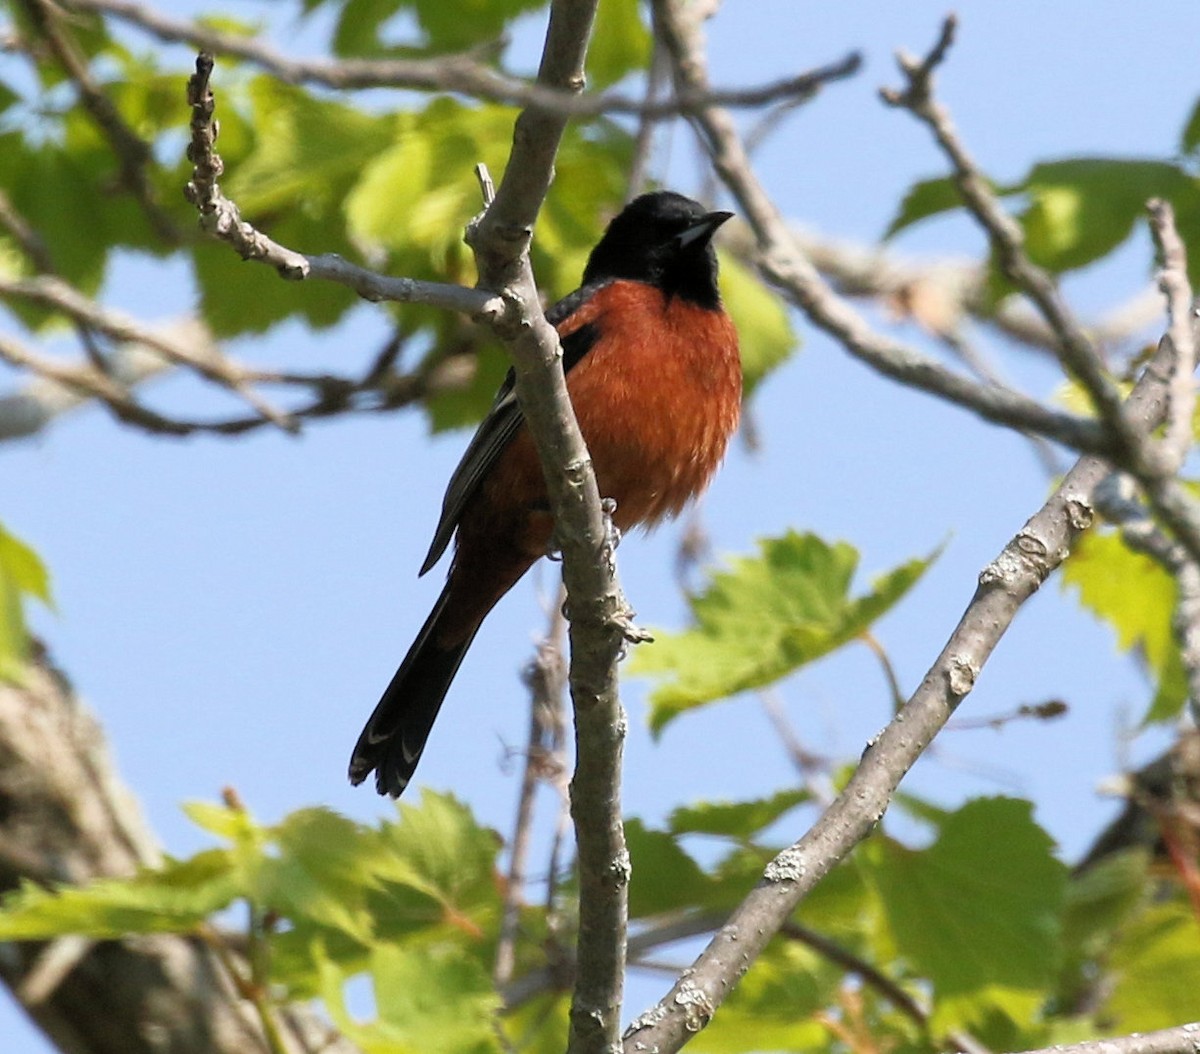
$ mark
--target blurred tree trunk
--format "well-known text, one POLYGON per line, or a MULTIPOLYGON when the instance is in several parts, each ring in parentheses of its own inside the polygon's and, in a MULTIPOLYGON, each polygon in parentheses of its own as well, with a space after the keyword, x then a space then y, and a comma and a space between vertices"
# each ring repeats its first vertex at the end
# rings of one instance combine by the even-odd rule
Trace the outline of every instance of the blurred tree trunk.
MULTIPOLYGON (((100 942, 69 938, 54 942, 0 943, 0 978, 52 1042, 66 1054, 248 1054, 268 1049, 252 1006, 240 998, 215 954, 199 940, 166 935, 100 942)), ((159 859, 159 846, 144 824, 134 797, 117 777, 98 722, 78 700, 66 678, 41 653, 30 663, 23 685, 0 684, 0 891, 9 891, 24 880, 39 883, 79 883, 101 877, 126 875, 159 859)), ((286 1046, 295 1051, 325 1051, 346 1054, 354 1049, 312 1014, 288 1012, 279 1019, 286 1046)))

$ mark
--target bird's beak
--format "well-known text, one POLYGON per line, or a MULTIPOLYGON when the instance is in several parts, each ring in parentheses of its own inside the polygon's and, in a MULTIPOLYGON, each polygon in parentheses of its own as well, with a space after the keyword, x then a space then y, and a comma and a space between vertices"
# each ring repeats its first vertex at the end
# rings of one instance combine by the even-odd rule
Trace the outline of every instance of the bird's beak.
POLYGON ((685 230, 677 236, 678 244, 681 249, 697 244, 702 245, 706 244, 721 225, 733 217, 733 213, 726 211, 715 211, 707 214, 698 222, 685 230))

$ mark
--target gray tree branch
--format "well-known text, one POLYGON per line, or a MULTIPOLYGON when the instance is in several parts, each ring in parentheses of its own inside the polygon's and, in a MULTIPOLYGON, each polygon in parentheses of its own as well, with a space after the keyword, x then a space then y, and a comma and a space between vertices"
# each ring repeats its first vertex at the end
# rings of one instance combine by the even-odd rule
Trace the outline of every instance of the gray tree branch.
POLYGON ((760 107, 780 100, 809 98, 827 84, 856 74, 862 63, 857 52, 818 69, 756 87, 688 93, 664 100, 645 100, 615 92, 588 94, 538 79, 532 82, 495 71, 471 52, 430 58, 307 60, 284 55, 254 39, 228 33, 184 19, 176 19, 129 0, 65 0, 69 9, 109 15, 165 41, 184 43, 201 50, 248 61, 287 83, 316 85, 341 90, 385 87, 458 93, 480 99, 577 117, 627 113, 655 120, 671 118, 707 103, 736 107, 760 107))
MULTIPOLYGON (((610 532, 590 460, 567 395, 557 334, 542 315, 527 252, 533 225, 552 178, 554 159, 568 118, 563 112, 530 106, 521 113, 514 128, 513 149, 494 201, 468 231, 468 242, 475 251, 482 288, 502 290, 511 311, 495 325, 513 358, 519 398, 540 456, 555 517, 556 542, 562 551, 571 649, 570 682, 576 729, 576 767, 571 787, 571 812, 575 824, 580 890, 578 965, 570 1014, 570 1053, 613 1051, 619 1041, 621 1001, 624 976, 629 860, 624 838, 620 785, 625 716, 620 703, 617 664, 627 639, 637 639, 617 576, 610 532)), ((537 82, 564 91, 582 92, 587 45, 595 15, 596 0, 554 0, 537 82)))
MULTIPOLYGON (((695 110, 691 118, 717 171, 755 234, 755 261, 762 275, 819 327, 866 365, 908 386, 923 390, 970 410, 990 422, 1044 436, 1079 451, 1105 452, 1112 440, 1097 422, 1050 409, 1017 391, 993 384, 982 384, 949 369, 914 348, 876 332, 861 314, 836 295, 801 251, 773 201, 756 178, 731 115, 723 109, 711 106, 695 110)), ((702 93, 707 85, 703 38, 691 12, 672 0, 655 0, 652 6, 656 29, 671 55, 676 83, 702 93)))

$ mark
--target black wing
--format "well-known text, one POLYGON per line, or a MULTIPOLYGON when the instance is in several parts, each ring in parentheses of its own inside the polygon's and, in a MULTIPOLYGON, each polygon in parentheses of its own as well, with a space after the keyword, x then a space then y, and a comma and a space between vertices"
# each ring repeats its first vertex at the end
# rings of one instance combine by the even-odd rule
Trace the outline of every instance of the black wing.
MULTIPOLYGON (((442 505, 441 515, 430 547, 419 573, 423 575, 435 565, 444 553, 453 535, 466 504, 524 421, 515 392, 515 372, 510 368, 488 413, 481 423, 449 481, 442 505)), ((595 342, 599 332, 594 324, 585 324, 562 339, 564 373, 579 362, 595 342)), ((605 282, 583 287, 558 302, 545 312, 547 320, 557 326, 592 296, 605 282)))

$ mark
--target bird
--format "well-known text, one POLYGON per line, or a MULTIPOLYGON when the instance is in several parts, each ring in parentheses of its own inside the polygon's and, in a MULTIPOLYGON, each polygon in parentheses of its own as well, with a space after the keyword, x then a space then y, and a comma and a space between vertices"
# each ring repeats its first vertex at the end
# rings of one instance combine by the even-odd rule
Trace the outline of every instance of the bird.
MULTIPOLYGON (((684 195, 662 189, 636 197, 613 218, 587 259, 580 288, 549 308, 545 315, 559 334, 568 391, 617 535, 675 516, 709 485, 737 428, 742 400, 742 375, 737 332, 721 301, 713 236, 733 213, 709 210, 684 195)), ((374 771, 378 793, 397 798, 409 783, 454 676, 487 613, 552 546, 553 522, 544 477, 532 438, 516 398, 512 369, 449 480, 436 530, 419 574, 424 575, 439 561, 454 538, 454 552, 444 589, 358 738, 349 766, 349 781, 357 786, 374 771)))

